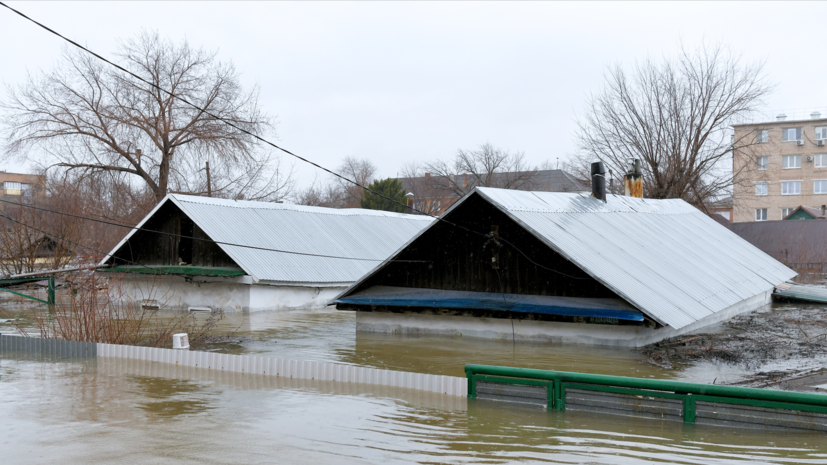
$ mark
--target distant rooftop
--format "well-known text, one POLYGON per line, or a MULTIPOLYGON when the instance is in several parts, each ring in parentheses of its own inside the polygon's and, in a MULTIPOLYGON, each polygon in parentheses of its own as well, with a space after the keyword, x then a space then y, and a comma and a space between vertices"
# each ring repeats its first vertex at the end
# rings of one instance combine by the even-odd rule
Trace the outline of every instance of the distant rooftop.
POLYGON ((732 125, 733 127, 766 124, 785 124, 801 122, 809 122, 821 120, 827 120, 827 107, 814 107, 810 108, 804 108, 783 110, 769 111, 757 113, 732 125))

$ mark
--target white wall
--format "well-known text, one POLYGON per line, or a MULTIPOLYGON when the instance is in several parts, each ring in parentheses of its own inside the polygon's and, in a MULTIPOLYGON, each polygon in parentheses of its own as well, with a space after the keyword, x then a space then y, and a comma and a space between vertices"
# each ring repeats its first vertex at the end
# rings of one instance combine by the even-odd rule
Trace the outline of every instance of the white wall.
POLYGON ((158 277, 126 274, 110 287, 110 294, 117 300, 142 302, 146 300, 155 300, 164 308, 178 307, 182 308, 199 307, 208 307, 212 309, 221 309, 225 312, 248 312, 316 307, 324 306, 345 287, 316 287, 288 286, 265 284, 253 284, 249 277, 220 278, 210 277, 195 277, 189 280, 179 276, 164 276, 158 277))

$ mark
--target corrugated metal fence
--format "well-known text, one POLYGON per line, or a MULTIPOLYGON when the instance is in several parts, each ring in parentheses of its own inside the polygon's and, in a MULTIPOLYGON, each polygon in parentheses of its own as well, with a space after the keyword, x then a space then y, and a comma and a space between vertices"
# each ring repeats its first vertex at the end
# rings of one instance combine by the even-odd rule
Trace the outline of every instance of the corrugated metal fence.
POLYGON ((81 342, 73 341, 4 335, 0 335, 0 353, 20 352, 54 358, 93 358, 97 356, 98 344, 90 342, 81 342))
POLYGON ((106 357, 157 362, 199 369, 252 374, 298 379, 354 383, 411 389, 461 397, 467 396, 467 383, 466 378, 396 371, 320 362, 292 360, 252 355, 238 355, 98 343, 90 343, 11 336, 0 336, 0 352, 33 352, 63 354, 81 357, 106 357))

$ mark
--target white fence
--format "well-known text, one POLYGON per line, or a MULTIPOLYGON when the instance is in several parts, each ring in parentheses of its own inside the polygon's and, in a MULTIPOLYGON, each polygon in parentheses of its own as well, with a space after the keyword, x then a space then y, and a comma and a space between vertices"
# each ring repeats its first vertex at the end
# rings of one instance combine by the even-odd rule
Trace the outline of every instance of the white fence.
POLYGON ((139 360, 184 366, 207 370, 235 372, 299 379, 329 381, 404 388, 455 396, 467 397, 467 378, 396 371, 321 362, 290 360, 263 356, 222 354, 218 353, 132 346, 98 343, 97 348, 97 356, 139 360))

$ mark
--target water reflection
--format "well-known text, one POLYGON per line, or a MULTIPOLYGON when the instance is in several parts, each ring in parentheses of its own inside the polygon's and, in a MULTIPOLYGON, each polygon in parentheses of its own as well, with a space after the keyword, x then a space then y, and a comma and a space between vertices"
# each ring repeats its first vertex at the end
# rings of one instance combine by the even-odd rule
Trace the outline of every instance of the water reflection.
POLYGON ((270 463, 500 463, 525 462, 634 464, 656 462, 698 464, 719 463, 826 463, 827 443, 820 434, 745 431, 573 412, 559 412, 403 390, 219 372, 132 360, 99 359, 98 363, 41 362, 0 358, 0 449, 4 463, 43 463, 66 462, 101 463, 171 462, 270 463), (188 400, 196 404, 173 405, 188 400))
POLYGON ((204 390, 203 386, 187 380, 157 378, 133 375, 125 378, 133 384, 133 391, 140 396, 148 400, 138 403, 138 407, 147 413, 157 418, 164 419, 171 419, 183 415, 191 415, 204 412, 211 408, 211 400, 204 390))

